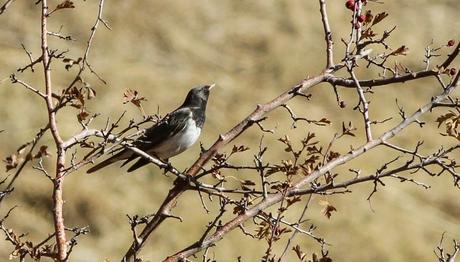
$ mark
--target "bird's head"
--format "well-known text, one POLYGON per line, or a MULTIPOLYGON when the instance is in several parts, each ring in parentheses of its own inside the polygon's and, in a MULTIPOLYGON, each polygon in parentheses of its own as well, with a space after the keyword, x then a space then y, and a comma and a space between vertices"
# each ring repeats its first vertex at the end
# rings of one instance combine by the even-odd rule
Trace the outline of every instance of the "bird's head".
POLYGON ((198 86, 190 90, 182 106, 206 106, 210 90, 216 85, 214 84, 210 84, 212 85, 204 85, 198 86))

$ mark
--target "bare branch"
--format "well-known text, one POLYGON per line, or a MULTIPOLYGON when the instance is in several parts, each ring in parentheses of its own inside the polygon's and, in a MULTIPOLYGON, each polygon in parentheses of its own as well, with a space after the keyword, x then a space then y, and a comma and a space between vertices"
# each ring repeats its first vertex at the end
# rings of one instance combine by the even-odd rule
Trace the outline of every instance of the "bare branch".
POLYGON ((15 0, 6 0, 6 1, 0 8, 0 15, 4 13, 7 9, 13 2, 15 0))
POLYGON ((48 111, 49 123, 50 130, 54 140, 57 150, 56 174, 55 175, 53 191, 53 214, 56 240, 58 252, 58 259, 64 261, 67 256, 67 244, 65 232, 65 228, 63 214, 63 203, 64 205, 63 196, 63 173, 65 165, 65 149, 62 147, 63 141, 59 133, 56 118, 56 113, 54 109, 50 63, 50 53, 48 45, 48 32, 47 28, 48 8, 48 4, 47 0, 42 0, 41 27, 41 36, 42 60, 44 71, 46 95, 45 99, 48 111))
POLYGON ((26 83, 21 80, 17 79, 15 75, 13 73, 10 77, 11 82, 14 84, 14 83, 18 83, 25 87, 27 89, 40 96, 41 98, 46 99, 46 95, 42 93, 42 92, 26 83))
POLYGON ((326 46, 326 56, 327 60, 326 67, 328 69, 334 67, 333 50, 333 42, 331 29, 329 23, 326 7, 326 0, 319 0, 320 4, 320 10, 323 27, 324 32, 325 36, 326 46))
POLYGON ((454 239, 453 242, 454 249, 452 253, 446 253, 444 249, 443 244, 445 233, 444 231, 441 237, 441 238, 441 239, 434 252, 440 262, 455 262, 457 256, 460 251, 460 243, 458 242, 454 239))
POLYGON ((364 94, 364 92, 354 72, 352 67, 349 67, 349 72, 352 78, 356 85, 357 91, 359 95, 359 102, 358 107, 363 116, 365 128, 366 136, 368 142, 372 140, 371 122, 369 116, 369 106, 364 94), (362 109, 359 108, 359 105, 362 105, 362 109))
POLYGON ((305 185, 306 186, 322 175, 336 167, 345 163, 365 153, 386 141, 400 132, 406 127, 417 120, 422 115, 430 111, 435 103, 441 102, 446 99, 451 92, 457 87, 458 83, 456 85, 452 85, 441 94, 437 96, 429 103, 425 105, 403 121, 398 125, 386 132, 378 138, 372 140, 358 148, 329 162, 312 173, 289 188, 286 194, 280 193, 272 195, 253 206, 247 209, 244 213, 239 215, 222 226, 213 234, 208 237, 204 240, 193 244, 181 251, 167 258, 165 261, 178 261, 187 257, 211 245, 213 245, 224 237, 224 235, 231 231, 250 218, 254 217, 261 211, 283 200, 285 196, 289 196, 298 194, 306 191, 302 189, 305 185))

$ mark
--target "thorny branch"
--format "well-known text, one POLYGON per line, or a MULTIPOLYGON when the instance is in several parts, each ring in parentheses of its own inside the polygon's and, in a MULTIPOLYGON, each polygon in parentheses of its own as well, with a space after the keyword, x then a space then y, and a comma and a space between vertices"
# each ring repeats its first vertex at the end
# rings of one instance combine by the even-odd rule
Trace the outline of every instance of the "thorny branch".
MULTIPOLYGON (((427 70, 402 74, 388 78, 365 80, 358 80, 355 75, 348 79, 335 76, 334 72, 346 66, 342 63, 332 68, 328 68, 320 75, 306 79, 271 101, 265 104, 258 105, 252 113, 228 132, 219 136, 218 140, 207 150, 203 152, 199 159, 187 170, 186 174, 191 177, 196 177, 202 167, 217 154, 218 150, 235 139, 254 123, 258 123, 268 113, 281 106, 286 107, 286 102, 299 94, 305 94, 312 87, 322 82, 327 82, 333 85, 358 88, 361 100, 365 108, 363 112, 368 142, 344 155, 332 159, 300 181, 289 187, 285 197, 280 193, 271 194, 263 193, 264 197, 261 202, 245 209, 244 213, 239 215, 222 226, 213 234, 202 241, 197 242, 172 256, 168 257, 165 261, 175 261, 183 259, 201 250, 212 246, 226 234, 263 210, 281 201, 286 197, 311 193, 320 193, 328 190, 342 187, 366 181, 372 181, 383 176, 391 176, 403 180, 397 173, 407 170, 422 168, 426 165, 437 164, 431 160, 416 164, 405 166, 388 173, 356 178, 338 185, 328 184, 318 187, 314 186, 306 189, 304 187, 310 184, 314 185, 314 181, 322 175, 384 143, 407 127, 412 123, 417 122, 420 116, 430 111, 435 105, 443 102, 458 85, 458 81, 454 81, 445 91, 396 126, 377 138, 373 138, 370 131, 370 125, 376 121, 371 121, 368 112, 368 104, 364 97, 363 87, 385 86, 394 83, 399 83, 429 77, 435 77, 440 73, 436 70, 427 70)), ((129 261, 139 252, 148 237, 164 220, 170 213, 180 195, 187 189, 187 183, 178 178, 175 182, 173 187, 155 215, 147 224, 141 234, 138 242, 132 244, 122 260, 129 261)), ((457 46, 443 65, 449 66, 458 52, 460 46, 457 46)), ((328 27, 324 24, 326 38, 329 34, 328 27)), ((387 31, 384 39, 378 43, 382 44, 389 35, 387 31)), ((324 7, 324 1, 320 1, 322 11, 324 7)), ((350 41, 360 38, 355 35, 350 41)), ((332 45, 327 41, 327 50, 332 45)), ((405 179, 410 182, 419 183, 410 179, 405 179)), ((322 16, 326 16, 326 12, 321 11, 322 16)), ((323 17, 323 21, 327 21, 327 17, 323 17)), ((351 54, 351 47, 347 55, 351 54)), ((294 114, 293 120, 297 119, 294 114)), ((331 60, 328 59, 328 66, 331 60)))
MULTIPOLYGON (((53 182, 53 207, 54 233, 49 235, 46 239, 32 249, 18 249, 22 243, 19 235, 15 240, 16 249, 22 260, 27 253, 33 258, 37 259, 41 256, 48 256, 58 261, 63 261, 67 260, 73 248, 76 244, 76 238, 81 235, 88 233, 87 229, 69 229, 65 227, 63 215, 63 186, 64 176, 66 172, 65 165, 66 146, 60 134, 57 122, 56 115, 59 109, 64 106, 59 101, 66 95, 58 95, 53 92, 51 69, 52 58, 65 60, 66 51, 61 52, 56 49, 50 49, 48 43, 48 35, 58 36, 58 34, 48 31, 47 25, 50 17, 53 12, 59 9, 73 7, 73 3, 69 1, 65 1, 57 6, 54 10, 50 12, 47 0, 36 1, 36 5, 40 4, 41 14, 41 53, 39 57, 35 59, 32 58, 32 54, 22 45, 30 61, 29 64, 17 70, 20 74, 29 68, 34 72, 34 66, 41 63, 43 67, 44 83, 44 92, 19 79, 13 73, 10 77, 12 84, 17 83, 44 99, 47 108, 48 122, 45 128, 42 128, 32 141, 25 144, 18 149, 17 153, 11 156, 8 163, 10 169, 17 168, 15 173, 9 181, 6 188, 2 189, 2 193, 0 197, 0 201, 4 199, 14 189, 13 185, 23 170, 27 163, 36 158, 39 158, 38 165, 33 167, 41 172, 53 182), (46 146, 42 146, 39 153, 34 155, 33 152, 38 142, 47 131, 50 131, 56 147, 56 166, 54 176, 43 166, 41 156, 46 150, 46 146), (53 250, 47 247, 44 250, 39 248, 51 239, 56 238, 56 249, 53 250), (68 242, 66 236, 66 230, 72 231, 74 235, 68 242), (57 105, 54 99, 58 100, 57 105), (27 153, 23 154, 26 149, 27 153)), ((101 16, 103 0, 100 0, 98 19, 95 26, 92 29, 92 33, 87 45, 84 58, 86 63, 87 56, 97 27, 97 23, 102 20, 107 25, 101 16)), ((9 0, 1 8, 1 14, 13 1, 9 0)), ((76 78, 81 79, 81 74, 84 69, 84 63, 76 78)))
POLYGON ((0 8, 0 15, 4 13, 9 7, 13 2, 15 0, 6 0, 6 1, 0 8))
MULTIPOLYGON (((21 258, 30 255, 33 259, 40 255, 47 256, 59 261, 68 260, 79 236, 89 233, 87 228, 69 228, 64 226, 62 190, 64 177, 90 163, 105 153, 127 148, 176 177, 174 184, 156 213, 144 217, 128 216, 133 240, 122 261, 138 260, 138 254, 152 233, 168 218, 183 219, 173 215, 172 211, 181 195, 188 190, 197 191, 205 210, 209 211, 203 196, 209 196, 209 201, 218 198, 220 206, 219 212, 206 228, 199 240, 166 259, 166 261, 183 261, 200 251, 205 250, 203 258, 206 262, 209 249, 235 228, 240 228, 244 234, 256 238, 266 238, 268 245, 264 260, 274 259, 272 245, 283 234, 293 231, 279 259, 281 261, 289 249, 295 236, 300 233, 308 236, 320 244, 323 257, 327 257, 324 239, 313 234, 314 225, 304 230, 306 212, 313 194, 325 195, 349 193, 352 185, 367 182, 375 184, 367 199, 370 199, 380 186, 385 186, 384 179, 392 178, 426 188, 430 186, 411 178, 411 174, 421 171, 434 177, 446 173, 454 177, 454 185, 459 187, 460 175, 456 170, 460 166, 449 158, 449 154, 459 149, 458 145, 426 155, 419 153, 420 142, 413 151, 391 144, 389 140, 414 123, 419 123, 420 117, 436 108, 458 108, 460 103, 450 97, 459 84, 460 73, 452 74, 448 85, 440 76, 456 59, 460 51, 459 43, 440 65, 430 70, 431 58, 435 56, 430 48, 425 55, 427 64, 424 70, 413 72, 400 65, 405 70, 392 69, 385 64, 396 51, 372 58, 368 55, 373 51, 365 48, 375 45, 391 48, 385 41, 397 27, 385 31, 380 39, 365 39, 366 31, 374 25, 358 24, 366 1, 354 1, 351 33, 348 41, 343 41, 347 50, 341 63, 334 64, 333 36, 326 9, 326 0, 318 0, 325 39, 326 66, 321 74, 304 79, 269 102, 259 105, 244 119, 230 130, 219 137, 209 149, 205 150, 190 168, 183 172, 131 145, 132 139, 144 131, 124 136, 128 132, 139 127, 141 123, 130 122, 128 127, 117 133, 115 131, 123 115, 111 126, 108 119, 105 130, 88 129, 91 120, 80 121, 83 131, 65 140, 60 136, 56 119, 57 111, 72 102, 76 83, 86 83, 83 79, 83 72, 87 69, 105 84, 105 80, 100 77, 89 64, 88 57, 99 22, 110 29, 102 14, 104 0, 100 0, 97 18, 91 30, 84 53, 81 58, 75 60, 63 58, 79 66, 78 73, 60 95, 53 93, 50 68, 51 59, 64 57, 64 52, 59 54, 56 50, 49 50, 47 36, 55 36, 64 40, 72 39, 47 30, 47 21, 52 13, 58 10, 48 11, 48 0, 40 0, 42 7, 42 55, 34 60, 30 52, 23 47, 31 63, 17 70, 21 73, 41 62, 44 68, 45 84, 44 92, 11 75, 11 82, 19 84, 46 100, 49 119, 48 123, 27 146, 31 155, 36 145, 45 132, 49 130, 53 137, 57 150, 56 172, 54 177, 44 168, 40 158, 34 167, 54 183, 53 194, 53 208, 55 231, 31 249, 24 248, 23 235, 16 236, 4 226, 4 221, 14 208, 10 209, 0 223, 7 240, 13 244, 21 258), (347 135, 355 136, 351 122, 347 128, 344 123, 342 135, 337 134, 325 148, 309 140, 314 138, 314 134, 303 141, 301 150, 295 151, 287 137, 280 139, 287 147, 285 151, 291 152, 293 158, 277 164, 264 163, 263 156, 267 149, 260 143, 258 152, 254 157, 254 165, 233 165, 228 160, 232 154, 248 150, 243 146, 234 148, 229 155, 219 152, 253 125, 257 125, 262 132, 269 132, 261 124, 273 110, 282 107, 287 110, 294 125, 298 121, 321 126, 329 123, 329 119, 313 120, 297 116, 288 104, 295 96, 310 97, 311 88, 321 83, 330 83, 334 88, 339 102, 336 87, 356 88, 359 99, 358 109, 363 116, 366 138, 366 143, 343 154, 334 151, 335 142, 347 135), (381 121, 370 119, 369 104, 365 94, 370 88, 415 80, 428 77, 436 77, 442 86, 442 92, 409 116, 400 108, 402 121, 376 138, 372 134, 370 125, 385 122, 392 118, 381 121), (331 173, 334 169, 382 145, 410 158, 405 163, 399 164, 400 156, 384 164, 373 173, 363 176, 361 170, 350 169, 356 176, 336 181, 337 174, 331 173), (359 80, 356 75, 354 69, 360 59, 382 70, 382 78, 359 80), (297 222, 290 222, 283 216, 288 207, 301 200, 303 195, 309 195, 297 222), (223 175, 222 170, 244 170, 256 173, 259 183, 223 175), (72 153, 70 164, 66 165, 65 152, 78 146, 91 149, 80 161, 76 152, 72 153), (256 236, 243 227, 243 223, 251 219, 255 224, 267 228, 256 236), (232 207, 235 217, 224 223, 224 213, 232 207), (339 77, 338 71, 347 68, 350 78, 339 77), (56 238, 57 253, 46 243, 56 238), (203 183, 201 179, 210 177, 217 179, 217 183, 203 183), (231 187, 226 179, 233 179, 238 182, 240 187, 231 187), (271 177, 280 173, 285 174, 286 181, 271 177), (266 210, 278 204, 277 212, 273 214, 266 210), (92 136, 102 140, 97 145, 91 141, 92 136), (66 239, 65 231, 73 233, 73 237, 66 239), (439 167, 441 171, 433 172, 428 167, 439 167), (385 77, 385 71, 392 71, 392 77, 385 77), (205 166, 210 160, 214 163, 211 168, 205 166)), ((29 157, 23 161, 5 189, 1 191, 0 201, 14 189, 12 185, 27 163, 33 159, 29 157)), ((437 250, 438 260, 452 262, 459 250, 458 243, 454 241, 454 253, 446 254, 442 248, 442 238, 437 250)), ((14 0, 9 0, 0 9, 1 15, 14 0)), ((446 135, 459 138, 451 128, 446 135)))
POLYGON ((440 262, 455 262, 457 256, 460 251, 460 243, 458 242, 454 239, 453 242, 454 249, 452 253, 448 253, 444 250, 443 243, 445 235, 445 231, 442 235, 439 243, 434 251, 435 254, 440 262))

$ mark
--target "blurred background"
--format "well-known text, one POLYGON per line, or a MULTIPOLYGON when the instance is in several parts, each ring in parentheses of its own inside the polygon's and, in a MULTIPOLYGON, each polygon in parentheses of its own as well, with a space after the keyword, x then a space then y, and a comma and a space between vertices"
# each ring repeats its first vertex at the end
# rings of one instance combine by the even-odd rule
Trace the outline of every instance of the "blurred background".
MULTIPOLYGON (((126 125, 130 119, 142 120, 141 112, 131 104, 123 104, 123 94, 127 88, 138 90, 148 101, 142 103, 147 114, 166 113, 180 105, 189 89, 195 85, 214 82, 218 85, 212 92, 208 108, 208 118, 201 139, 204 148, 209 147, 219 134, 227 131, 252 111, 256 104, 268 101, 307 76, 320 73, 325 65, 325 51, 318 1, 293 0, 149 1, 106 1, 103 13, 112 30, 108 30, 101 24, 96 34, 88 62, 108 83, 103 85, 94 75, 87 73, 84 78, 97 92, 96 98, 88 101, 87 111, 102 113, 91 125, 95 128, 103 128, 107 118, 117 119, 123 111, 127 111, 122 125, 126 125)), ((318 227, 316 233, 330 243, 330 256, 336 261, 434 261, 433 250, 445 230, 448 237, 460 239, 460 191, 452 186, 452 179, 446 175, 435 179, 421 173, 416 175, 417 179, 432 186, 429 191, 409 183, 386 180, 386 187, 380 187, 370 203, 366 199, 373 187, 373 183, 352 187, 353 194, 334 196, 314 196, 306 217, 318 227), (320 200, 328 200, 338 211, 328 220, 321 212, 320 200)), ((90 226, 91 234, 80 238, 71 261, 117 261, 127 249, 132 238, 126 215, 154 213, 170 188, 174 177, 164 175, 153 165, 129 174, 115 165, 93 175, 86 175, 86 168, 67 177, 64 186, 66 226, 90 226)), ((5 130, 0 136, 0 157, 4 159, 32 137, 47 122, 46 109, 41 99, 9 81, 8 76, 29 62, 21 43, 36 57, 40 54, 40 9, 30 1, 16 1, 0 18, 0 128, 5 130)), ((391 15, 373 30, 381 35, 383 30, 398 26, 388 42, 395 49, 402 45, 409 47, 409 55, 396 57, 391 63, 402 63, 413 70, 423 69, 424 48, 432 42, 434 46, 445 45, 449 39, 460 40, 458 15, 460 4, 459 0, 407 0, 367 4, 374 14, 385 10, 391 15)), ((354 90, 338 89, 348 107, 339 109, 331 86, 321 85, 313 88, 311 102, 298 98, 289 103, 298 115, 312 119, 329 118, 333 123, 325 127, 301 124, 294 128, 287 112, 280 108, 271 114, 263 126, 275 130, 274 134, 265 134, 264 144, 270 147, 265 160, 275 164, 288 157, 278 139, 286 134, 296 141, 306 136, 307 132, 315 132, 322 145, 326 146, 344 122, 352 121, 358 129, 358 137, 346 137, 333 150, 343 152, 364 142, 361 115, 352 109, 358 101, 354 90)), ((9 226, 37 243, 53 231, 51 211, 51 183, 41 174, 29 167, 17 180, 14 193, 0 206, 0 214, 4 214, 14 204, 20 205, 6 222, 9 226)), ((183 194, 173 214, 184 218, 183 224, 175 220, 166 221, 150 239, 140 255, 147 261, 158 261, 197 240, 215 213, 206 214, 196 193, 183 194)), ((400 122, 395 101, 397 97, 407 113, 411 113, 440 91, 433 78, 374 89, 375 93, 369 96, 371 117, 380 120, 393 116, 391 121, 373 128, 375 136, 400 122)), ((97 15, 98 1, 75 1, 76 8, 58 11, 51 16, 49 29, 76 39, 66 42, 50 37, 50 47, 69 51, 67 56, 76 59, 81 56, 97 15)), ((265 241, 256 241, 235 230, 213 248, 209 255, 220 261, 236 261, 239 255, 243 261, 258 261, 266 249, 265 241)), ((423 154, 433 152, 440 146, 455 143, 452 139, 440 136, 435 120, 442 112, 437 112, 423 120, 428 123, 423 132, 413 125, 391 142, 413 148, 417 140, 424 140, 423 154)), ((342 0, 330 0, 327 7, 334 36, 336 62, 343 58, 343 45, 339 39, 348 37, 351 12, 346 9, 342 0)), ((395 156, 383 149, 377 149, 336 171, 349 175, 348 168, 362 169, 363 173, 372 172, 395 156)), ((234 164, 247 163, 257 151, 262 132, 253 126, 233 143, 247 145, 252 149, 231 159, 234 164)), ((69 137, 80 130, 75 109, 67 109, 59 115, 59 124, 64 137, 69 137)), ((52 69, 54 89, 59 90, 66 87, 76 72, 76 67, 67 72, 61 62, 55 62, 52 69)), ((199 144, 171 161, 182 171, 193 163, 199 152, 199 144)), ((37 66, 37 73, 26 72, 16 76, 38 88, 44 88, 41 68, 37 66)), ((299 235, 295 240, 309 256, 320 249, 314 241, 299 235)), ((0 240, 0 259, 5 260, 12 249, 9 243, 0 240)), ((357 76, 364 79, 378 74, 361 66, 357 76)), ((254 173, 226 172, 228 176, 257 179, 254 173)), ((52 144, 51 136, 47 136, 40 144, 52 144)), ((303 205, 298 204, 298 213, 291 214, 294 220, 300 213, 303 205)), ((285 239, 276 246, 276 251, 283 250, 285 239)), ((51 170, 53 165, 50 157, 45 163, 51 170)), ((443 49, 439 61, 443 59, 449 50, 443 49)), ((295 261, 293 251, 287 261, 295 261)), ((60 1, 50 1, 53 8, 60 1)))

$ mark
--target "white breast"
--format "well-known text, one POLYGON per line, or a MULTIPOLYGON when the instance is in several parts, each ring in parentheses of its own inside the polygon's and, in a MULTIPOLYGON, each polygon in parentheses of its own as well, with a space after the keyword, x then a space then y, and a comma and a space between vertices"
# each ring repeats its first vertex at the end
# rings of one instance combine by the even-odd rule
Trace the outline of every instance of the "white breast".
POLYGON ((197 141, 199 137, 201 132, 201 128, 197 127, 195 122, 190 118, 186 124, 185 128, 184 128, 174 136, 168 139, 155 148, 152 153, 153 153, 157 156, 162 159, 167 159, 171 157, 181 153, 193 145, 197 141))

